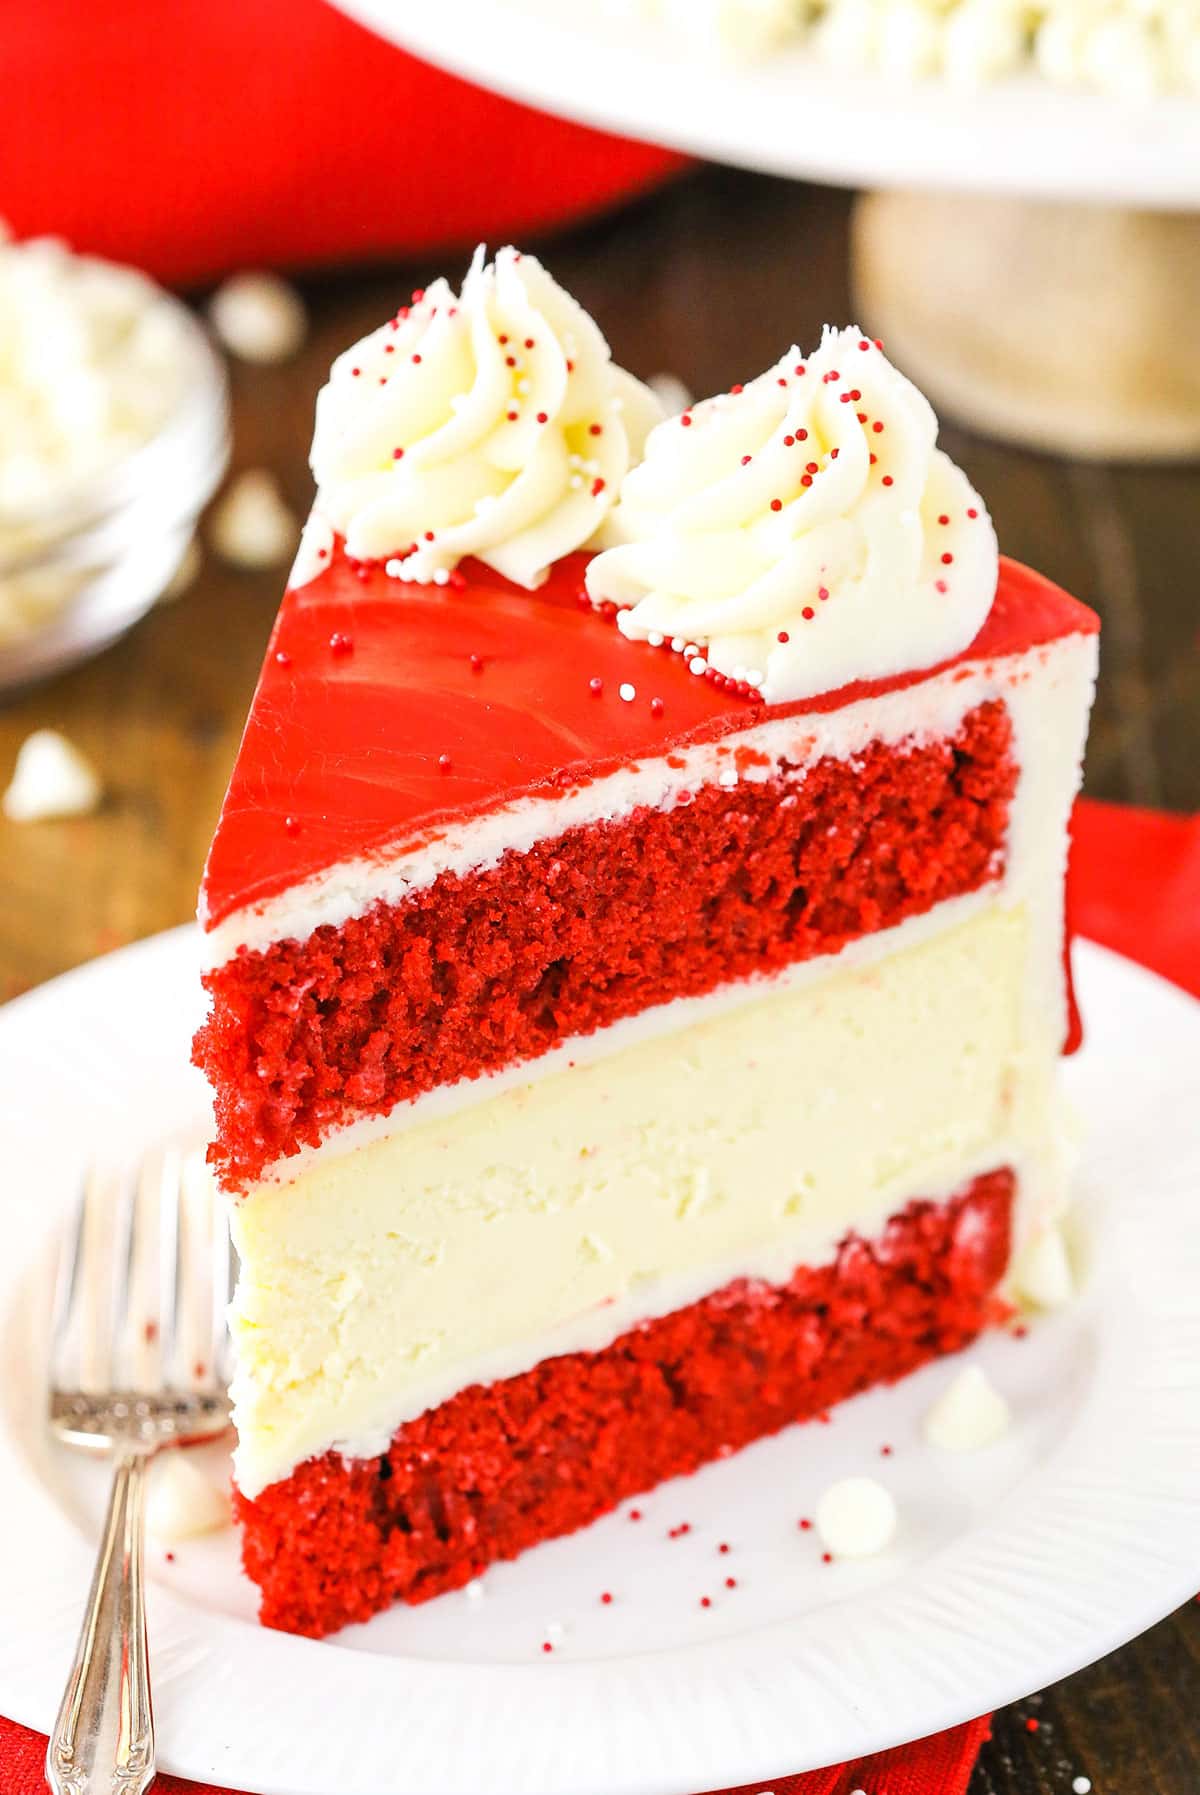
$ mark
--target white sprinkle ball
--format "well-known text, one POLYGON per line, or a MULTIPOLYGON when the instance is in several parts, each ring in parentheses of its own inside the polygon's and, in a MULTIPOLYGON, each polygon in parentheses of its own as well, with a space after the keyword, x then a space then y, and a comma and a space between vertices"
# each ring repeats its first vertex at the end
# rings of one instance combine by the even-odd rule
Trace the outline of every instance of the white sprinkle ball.
POLYGON ((632 702, 636 696, 636 690, 634 686, 627 682, 623 682, 619 688, 619 697, 626 702, 632 702))
POLYGON ((647 638, 648 644, 653 647, 662 647, 664 640, 663 634, 657 632, 650 632, 647 638))
POLYGON ((722 770, 718 777, 718 784, 723 787, 732 788, 738 784, 738 775, 735 768, 727 768, 722 770))
POLYGON ((448 584, 449 580, 449 571, 443 567, 439 567, 433 573, 432 578, 435 585, 442 586, 448 584))
POLYGON ((683 638, 677 636, 671 639, 671 647, 674 652, 679 653, 684 651, 685 644, 683 638))
POLYGON ((698 654, 689 659, 689 670, 694 675, 701 675, 705 672, 707 665, 706 659, 698 654))

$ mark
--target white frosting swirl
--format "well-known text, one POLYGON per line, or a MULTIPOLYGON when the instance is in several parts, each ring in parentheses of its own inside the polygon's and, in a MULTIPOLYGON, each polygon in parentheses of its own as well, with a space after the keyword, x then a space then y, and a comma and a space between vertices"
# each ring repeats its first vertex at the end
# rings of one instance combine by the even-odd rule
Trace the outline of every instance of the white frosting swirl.
POLYGON ((586 582, 593 599, 616 602, 622 631, 635 639, 669 639, 690 654, 699 673, 706 662, 722 674, 758 686, 771 703, 805 698, 849 683, 929 667, 967 648, 987 615, 997 584, 998 550, 988 511, 961 471, 935 445, 938 423, 927 401, 858 330, 825 331, 819 350, 806 362, 796 348, 754 382, 699 405, 650 433, 644 461, 627 476, 610 525, 620 544, 593 558, 586 582))
POLYGON ((390 321, 337 359, 318 398, 311 463, 318 486, 316 512, 343 536, 352 557, 387 560, 388 571, 409 580, 444 582, 461 558, 473 555, 521 586, 536 587, 555 560, 591 541, 612 508, 621 480, 663 410, 649 389, 612 363, 608 345, 591 318, 555 283, 536 260, 507 247, 488 265, 479 249, 458 296, 440 279, 390 321))

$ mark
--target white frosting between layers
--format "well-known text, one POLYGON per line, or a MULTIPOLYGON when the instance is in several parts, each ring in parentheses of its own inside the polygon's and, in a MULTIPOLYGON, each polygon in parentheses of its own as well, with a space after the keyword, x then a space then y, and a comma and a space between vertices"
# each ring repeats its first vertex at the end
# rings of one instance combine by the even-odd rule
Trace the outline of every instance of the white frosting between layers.
POLYGON ((806 360, 795 347, 758 380, 698 405, 651 431, 643 461, 627 476, 610 526, 619 543, 592 559, 585 579, 591 596, 623 607, 617 623, 628 637, 670 639, 691 657, 704 646, 710 666, 760 688, 770 702, 786 702, 837 689, 856 680, 887 677, 934 665, 965 650, 984 621, 997 589, 998 547, 985 505, 958 468, 935 446, 938 422, 927 400, 860 331, 826 329, 819 350, 806 360))
POLYGON ((586 312, 533 259, 507 247, 488 265, 479 248, 458 297, 444 280, 436 281, 391 321, 339 356, 318 398, 311 464, 318 486, 315 524, 293 570, 292 585, 311 579, 322 563, 312 550, 331 528, 342 533, 352 557, 387 560, 388 573, 417 582, 444 582, 462 557, 474 556, 517 584, 531 588, 541 583, 553 562, 593 540, 615 502, 618 486, 662 409, 652 392, 612 362, 607 342, 586 312))

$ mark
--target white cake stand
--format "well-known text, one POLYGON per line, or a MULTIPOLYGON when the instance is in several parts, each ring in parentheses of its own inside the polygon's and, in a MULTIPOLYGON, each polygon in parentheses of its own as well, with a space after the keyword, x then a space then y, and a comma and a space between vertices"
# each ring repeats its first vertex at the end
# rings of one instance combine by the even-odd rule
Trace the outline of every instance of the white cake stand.
POLYGON ((1178 458, 1200 453, 1200 103, 1177 96, 1143 104, 1054 89, 1034 76, 1014 78, 966 95, 933 82, 912 85, 827 70, 801 44, 745 66, 702 61, 631 9, 565 0, 338 0, 343 9, 401 47, 470 80, 561 116, 755 170, 873 190, 856 212, 852 272, 861 317, 941 406, 979 428, 1035 446, 1110 459, 1178 458))

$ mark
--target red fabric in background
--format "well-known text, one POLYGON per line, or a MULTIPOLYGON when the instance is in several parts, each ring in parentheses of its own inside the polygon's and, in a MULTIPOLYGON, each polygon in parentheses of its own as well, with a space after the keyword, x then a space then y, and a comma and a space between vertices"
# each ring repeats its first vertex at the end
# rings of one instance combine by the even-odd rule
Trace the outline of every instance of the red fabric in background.
MULTIPOLYGON (((1200 817, 1186 818, 1083 800, 1076 808, 1069 908, 1074 928, 1157 971, 1200 997, 1200 817)), ((848 1766, 754 1782, 724 1795, 848 1795, 861 1788, 869 1795, 964 1795, 979 1748, 988 1735, 989 1721, 983 1719, 848 1766)), ((0 1788, 4 1795, 41 1795, 45 1737, 0 1718, 0 1788)), ((163 1775, 154 1786, 163 1795, 237 1795, 163 1775)))
POLYGON ((51 231, 79 248, 133 263, 168 281, 191 281, 245 266, 296 266, 415 254, 533 235, 610 207, 684 166, 680 157, 539 114, 450 77, 401 52, 316 0, 107 0, 19 0, 2 8, 3 122, 0 126, 0 213, 20 236, 51 231))

